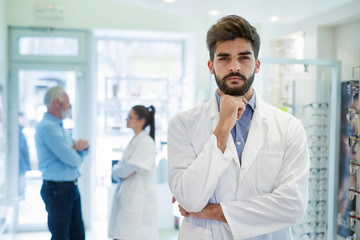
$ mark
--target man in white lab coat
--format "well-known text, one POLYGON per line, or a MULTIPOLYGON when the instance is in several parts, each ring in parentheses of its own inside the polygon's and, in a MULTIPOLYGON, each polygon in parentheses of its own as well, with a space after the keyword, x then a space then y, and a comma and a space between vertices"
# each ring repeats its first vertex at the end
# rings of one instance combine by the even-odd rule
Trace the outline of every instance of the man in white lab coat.
POLYGON ((260 38, 254 27, 241 17, 233 15, 222 18, 207 33, 207 43, 210 55, 208 66, 210 73, 214 74, 218 88, 212 100, 176 116, 169 122, 168 133, 169 184, 173 197, 177 200, 181 214, 185 217, 180 228, 179 239, 217 239, 264 239, 283 240, 292 239, 291 226, 299 222, 305 214, 307 204, 309 160, 305 131, 300 121, 293 116, 261 101, 252 86, 255 74, 259 72, 260 64, 258 57, 260 38))

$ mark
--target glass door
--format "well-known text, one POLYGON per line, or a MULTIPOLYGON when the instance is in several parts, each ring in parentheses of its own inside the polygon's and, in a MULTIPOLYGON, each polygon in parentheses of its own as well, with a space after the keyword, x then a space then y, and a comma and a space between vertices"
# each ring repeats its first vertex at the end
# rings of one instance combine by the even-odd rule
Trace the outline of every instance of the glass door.
MULTIPOLYGON (((47 215, 43 201, 40 195, 40 190, 42 183, 42 178, 39 170, 34 138, 36 125, 42 120, 46 107, 43 103, 44 96, 48 88, 57 85, 62 86, 68 94, 72 107, 70 117, 64 120, 64 127, 72 134, 75 139, 80 138, 87 139, 91 146, 93 125, 92 118, 94 104, 92 91, 93 87, 89 67, 91 59, 87 42, 90 37, 88 31, 33 28, 11 28, 9 30, 9 65, 10 69, 8 87, 7 132, 8 136, 7 171, 7 200, 14 210, 13 222, 11 231, 47 230, 47 215), (85 104, 87 108, 79 108, 85 104)), ((80 169, 82 175, 79 181, 83 209, 89 209, 89 211, 83 211, 84 225, 89 226, 91 219, 91 189, 88 185, 92 178, 91 161, 92 155, 96 152, 91 152, 86 158, 80 169)))
POLYGON ((34 138, 36 125, 42 120, 43 115, 46 111, 46 107, 43 103, 43 98, 46 92, 50 87, 58 85, 62 86, 68 94, 72 105, 70 117, 64 120, 64 128, 73 134, 77 109, 76 90, 78 70, 71 69, 67 66, 46 67, 42 66, 22 66, 14 68, 14 82, 18 82, 17 87, 13 84, 14 89, 18 89, 17 113, 18 119, 17 129, 19 133, 16 140, 19 150, 17 154, 13 153, 14 159, 18 159, 17 169, 19 170, 13 176, 17 176, 14 182, 18 182, 12 186, 13 192, 13 201, 15 213, 15 226, 17 230, 38 229, 45 229, 47 221, 47 215, 44 204, 41 198, 40 193, 42 182, 41 172, 38 169, 38 159, 37 157, 34 138))

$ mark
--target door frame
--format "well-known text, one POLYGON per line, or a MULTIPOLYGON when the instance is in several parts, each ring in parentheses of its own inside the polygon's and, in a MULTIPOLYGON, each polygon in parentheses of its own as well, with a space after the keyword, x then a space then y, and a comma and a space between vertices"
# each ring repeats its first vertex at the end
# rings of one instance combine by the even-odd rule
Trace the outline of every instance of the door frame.
MULTIPOLYGON (((75 112, 76 119, 74 119, 75 124, 74 135, 88 140, 91 150, 88 156, 86 156, 80 170, 82 176, 79 179, 79 187, 82 199, 82 203, 83 215, 84 223, 87 228, 91 226, 92 218, 92 204, 94 192, 91 188, 92 184, 95 180, 94 164, 92 160, 96 156, 94 144, 95 129, 94 127, 96 122, 95 115, 96 98, 94 98, 95 81, 93 79, 93 72, 90 70, 93 62, 92 40, 92 36, 89 31, 79 30, 78 31, 72 30, 67 31, 62 29, 57 32, 56 29, 51 31, 50 35, 63 36, 67 37, 71 36, 79 38, 80 49, 79 58, 69 61, 69 57, 49 57, 49 61, 46 61, 46 57, 39 57, 19 56, 14 49, 18 49, 18 36, 29 36, 32 31, 34 35, 39 36, 39 31, 29 28, 15 28, 9 27, 9 73, 7 87, 7 128, 6 132, 8 141, 7 156, 6 197, 6 201, 13 209, 14 214, 12 226, 10 226, 12 232, 32 230, 46 230, 48 225, 38 226, 19 226, 18 221, 18 208, 17 203, 13 201, 18 194, 18 161, 13 161, 18 158, 18 137, 19 83, 18 74, 19 70, 53 70, 76 71, 76 99, 74 99, 78 105, 75 112)), ((46 32, 42 31, 40 36, 47 36, 46 32)))

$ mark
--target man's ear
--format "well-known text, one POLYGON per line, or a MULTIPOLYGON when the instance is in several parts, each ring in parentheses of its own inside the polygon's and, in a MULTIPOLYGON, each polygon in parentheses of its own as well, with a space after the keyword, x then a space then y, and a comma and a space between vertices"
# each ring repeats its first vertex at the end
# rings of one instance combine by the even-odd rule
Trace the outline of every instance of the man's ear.
POLYGON ((255 73, 258 73, 260 69, 260 66, 261 64, 259 59, 257 59, 256 62, 255 73))
POLYGON ((213 62, 210 60, 208 60, 208 67, 211 74, 214 74, 214 69, 213 62))
POLYGON ((55 106, 60 107, 61 103, 59 98, 55 98, 53 101, 53 105, 55 106))

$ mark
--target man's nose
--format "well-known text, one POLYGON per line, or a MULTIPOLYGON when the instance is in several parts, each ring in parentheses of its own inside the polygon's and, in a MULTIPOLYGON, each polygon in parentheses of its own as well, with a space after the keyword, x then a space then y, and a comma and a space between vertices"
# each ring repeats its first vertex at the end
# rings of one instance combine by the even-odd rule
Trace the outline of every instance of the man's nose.
POLYGON ((235 61, 233 61, 230 66, 229 71, 232 72, 240 72, 241 69, 240 64, 239 62, 235 61))

